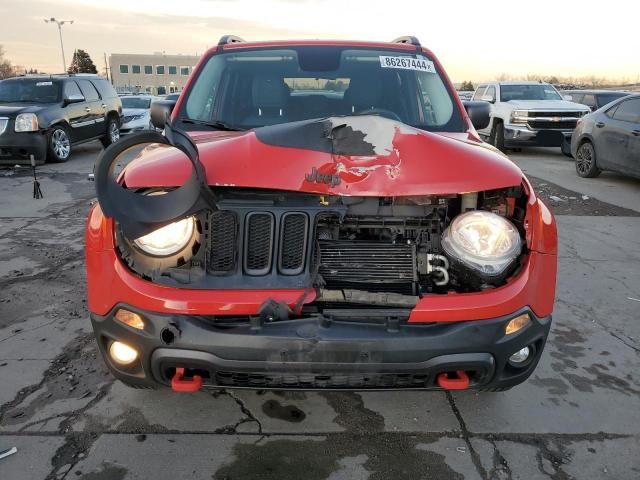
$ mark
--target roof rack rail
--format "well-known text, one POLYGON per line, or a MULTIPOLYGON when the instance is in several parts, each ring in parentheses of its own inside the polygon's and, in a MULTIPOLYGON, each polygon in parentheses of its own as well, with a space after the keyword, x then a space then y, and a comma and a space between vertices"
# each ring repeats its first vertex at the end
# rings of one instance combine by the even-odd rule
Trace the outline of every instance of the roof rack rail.
POLYGON ((416 46, 420 48, 421 44, 417 37, 413 36, 402 36, 397 38, 396 38, 390 43, 399 43, 415 45, 416 46))
POLYGON ((240 37, 232 35, 223 35, 220 39, 218 43, 218 46, 222 46, 228 44, 245 42, 245 40, 240 37))

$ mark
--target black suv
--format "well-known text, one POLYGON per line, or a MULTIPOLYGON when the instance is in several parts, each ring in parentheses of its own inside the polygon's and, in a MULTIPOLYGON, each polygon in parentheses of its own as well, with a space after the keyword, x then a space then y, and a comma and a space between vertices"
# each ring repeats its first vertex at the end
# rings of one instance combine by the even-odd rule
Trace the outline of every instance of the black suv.
POLYGON ((32 154, 39 160, 47 160, 55 162, 66 162, 70 156, 72 145, 99 138, 105 147, 119 140, 122 108, 121 102, 114 89, 107 80, 96 75, 54 75, 52 76, 29 76, 7 79, 0 82, 0 159, 28 158, 32 154))

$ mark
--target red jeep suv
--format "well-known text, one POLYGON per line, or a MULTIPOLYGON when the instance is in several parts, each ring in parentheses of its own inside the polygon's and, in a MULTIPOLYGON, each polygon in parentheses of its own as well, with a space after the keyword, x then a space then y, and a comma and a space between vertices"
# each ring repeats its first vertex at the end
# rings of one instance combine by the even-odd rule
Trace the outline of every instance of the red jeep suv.
POLYGON ((489 123, 487 104, 470 102, 463 105, 438 60, 412 36, 390 42, 320 41, 247 42, 227 35, 203 56, 178 100, 153 105, 154 123, 165 131, 136 134, 107 148, 97 163, 95 175, 98 203, 90 212, 86 233, 88 299, 93 327, 104 359, 115 376, 135 388, 169 385, 177 392, 206 388, 307 389, 462 389, 505 390, 526 380, 539 362, 550 327, 556 282, 557 240, 555 220, 516 164, 480 139, 475 131, 489 123), (116 165, 127 164, 115 177, 116 165))

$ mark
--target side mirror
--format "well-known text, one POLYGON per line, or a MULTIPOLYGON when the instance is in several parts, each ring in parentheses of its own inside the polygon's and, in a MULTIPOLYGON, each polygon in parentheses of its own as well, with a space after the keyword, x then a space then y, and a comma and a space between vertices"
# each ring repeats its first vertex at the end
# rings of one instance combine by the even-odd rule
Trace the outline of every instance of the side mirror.
POLYGON ((483 96, 481 99, 481 101, 486 102, 493 104, 494 104, 496 100, 495 99, 493 96, 483 96))
POLYGON ((66 96, 63 101, 65 106, 76 103, 81 103, 85 101, 85 97, 83 95, 73 94, 72 95, 66 96))
POLYGON ((490 122, 490 105, 484 101, 470 101, 468 102, 462 102, 467 113, 475 129, 478 130, 486 128, 490 122))
POLYGON ((175 106, 178 100, 157 100, 159 101, 152 102, 150 110, 151 121, 154 127, 159 129, 163 129, 175 106))
POLYGON ((563 100, 568 101, 573 101, 573 99, 571 95, 564 95, 562 96, 563 100))

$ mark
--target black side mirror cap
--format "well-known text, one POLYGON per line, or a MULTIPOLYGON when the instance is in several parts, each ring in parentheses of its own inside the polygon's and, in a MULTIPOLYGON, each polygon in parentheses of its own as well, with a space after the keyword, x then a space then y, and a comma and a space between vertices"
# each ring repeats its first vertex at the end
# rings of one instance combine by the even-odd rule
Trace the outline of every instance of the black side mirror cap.
POLYGON ((178 100, 159 100, 152 103, 150 110, 151 121, 154 127, 160 129, 164 129, 165 125, 173 110, 178 100))
POLYGON ((463 105, 473 125, 476 130, 486 128, 490 122, 490 104, 484 101, 463 101, 463 105))

